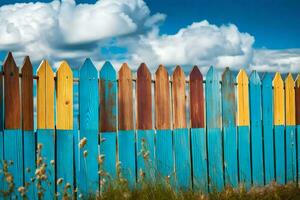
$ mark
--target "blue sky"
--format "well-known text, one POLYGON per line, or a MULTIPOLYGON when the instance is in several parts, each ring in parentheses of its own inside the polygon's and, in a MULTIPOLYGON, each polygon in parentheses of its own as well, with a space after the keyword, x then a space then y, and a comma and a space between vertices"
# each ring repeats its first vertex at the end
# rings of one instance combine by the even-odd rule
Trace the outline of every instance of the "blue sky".
MULTIPOLYGON (((54 13, 52 17, 54 22, 49 24, 48 19, 32 25, 32 30, 23 24, 20 24, 28 29, 26 33, 16 34, 19 38, 18 42, 24 43, 19 48, 15 41, 0 44, 0 51, 3 57, 6 51, 12 49, 20 58, 26 54, 33 55, 33 60, 37 63, 43 58, 51 59, 56 66, 60 59, 66 59, 74 65, 79 65, 85 57, 90 57, 100 65, 106 60, 111 60, 116 66, 125 61, 137 68, 138 62, 145 61, 153 67, 160 63, 173 67, 176 63, 186 67, 196 64, 207 68, 211 64, 223 68, 227 65, 237 68, 243 67, 250 70, 254 69, 264 71, 289 71, 297 72, 300 68, 300 22, 300 1, 292 0, 272 0, 254 1, 239 0, 235 1, 207 0, 125 0, 116 1, 102 0, 98 2, 92 0, 79 0, 74 4, 73 0, 64 0, 54 5, 52 1, 44 1, 42 8, 36 4, 28 3, 37 1, 1 0, 0 6, 10 4, 13 8, 15 2, 26 3, 25 8, 18 8, 29 11, 26 16, 35 18, 30 9, 36 7, 40 10, 44 9, 51 14, 47 7, 51 7, 54 13), (109 14, 104 16, 98 16, 99 25, 104 29, 96 28, 98 24, 77 15, 80 20, 75 20, 58 10, 65 9, 72 13, 87 13, 91 10, 101 13, 104 8, 111 11, 104 10, 109 14), (45 38, 35 33, 36 25, 42 26, 45 22, 52 30, 61 32, 61 38, 50 36, 45 38), (27 41, 40 37, 33 42, 45 47, 44 53, 34 51, 35 46, 29 48, 27 41), (86 31, 96 34, 84 34, 77 26, 91 23, 86 27, 86 31), (185 49, 177 53, 171 48, 181 47, 185 49), (114 16, 121 13, 126 15, 126 20, 122 17, 118 18, 114 16), (90 7, 83 7, 81 3, 88 3, 90 7), (177 59, 173 59, 170 54, 174 54, 177 59), (112 25, 105 24, 106 19, 112 25), (192 48, 193 43, 199 47, 192 48), (58 12, 60 17, 54 17, 58 12), (59 27, 52 25, 59 23, 59 27)), ((10 23, 0 19, 0 26, 3 22, 7 28, 0 29, 0 38, 2 34, 10 40, 7 30, 11 30, 11 23, 20 23, 16 21, 10 23)), ((5 16, 4 11, 0 9, 0 15, 5 16)), ((15 13, 16 18, 20 17, 20 13, 15 13)))

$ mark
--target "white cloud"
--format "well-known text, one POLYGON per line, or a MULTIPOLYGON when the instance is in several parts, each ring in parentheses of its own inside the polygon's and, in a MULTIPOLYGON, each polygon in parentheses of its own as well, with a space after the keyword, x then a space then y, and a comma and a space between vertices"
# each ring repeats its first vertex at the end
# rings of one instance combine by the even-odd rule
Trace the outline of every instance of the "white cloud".
POLYGON ((12 51, 19 64, 25 55, 30 55, 32 61, 37 63, 46 57, 56 68, 60 60, 65 59, 70 61, 71 66, 77 67, 83 63, 84 58, 91 57, 98 67, 106 60, 111 60, 118 70, 122 62, 128 62, 132 69, 136 69, 144 61, 153 72, 160 63, 171 68, 178 64, 184 67, 188 72, 194 64, 200 66, 204 74, 209 66, 213 65, 220 69, 228 66, 234 69, 245 68, 249 70, 255 69, 259 71, 265 71, 298 72, 300 65, 300 49, 285 49, 281 50, 253 49, 255 38, 248 33, 243 33, 233 24, 217 26, 206 21, 195 22, 188 26, 182 28, 172 35, 159 34, 159 26, 166 18, 166 14, 158 13, 151 14, 149 9, 143 0, 102 0, 92 4, 76 4, 74 0, 55 0, 50 3, 24 3, 4 6, 0 7, 0 51, 12 51), (115 52, 116 47, 124 50, 115 52))

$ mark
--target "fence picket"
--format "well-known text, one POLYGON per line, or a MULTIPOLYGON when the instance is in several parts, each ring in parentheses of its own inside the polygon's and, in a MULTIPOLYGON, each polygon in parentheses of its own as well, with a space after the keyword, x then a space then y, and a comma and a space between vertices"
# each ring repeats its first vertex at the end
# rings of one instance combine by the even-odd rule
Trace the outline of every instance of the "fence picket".
MULTIPOLYGON (((116 135, 116 108, 117 104, 116 103, 117 87, 116 76, 116 72, 110 62, 105 62, 100 72, 100 130, 101 134, 100 149, 101 156, 105 156, 104 163, 100 165, 100 169, 105 171, 112 180, 116 178, 116 135)), ((103 178, 108 179, 104 176, 100 178, 103 178)))
MULTIPOLYGON (((21 185, 22 187, 24 181, 23 176, 23 137, 21 129, 21 109, 19 87, 19 72, 11 52, 10 51, 3 64, 4 72, 4 87, 5 95, 4 99, 5 107, 5 119, 4 142, 4 159, 8 164, 9 168, 9 172, 12 174, 14 183, 14 193, 12 198, 17 198, 21 196, 17 190, 21 185)), ((8 189, 8 183, 4 184, 4 188, 8 189)))
POLYGON ((118 152, 119 164, 117 164, 118 171, 120 171, 122 176, 128 181, 130 187, 133 188, 136 182, 136 165, 135 142, 135 134, 133 120, 133 92, 132 75, 131 71, 125 62, 121 67, 119 71, 118 94, 118 128, 119 126, 118 135, 118 152))
POLYGON ((263 127, 264 149, 264 164, 265 172, 264 170, 265 180, 265 184, 268 184, 275 180, 275 172, 274 151, 274 143, 273 122, 273 97, 272 82, 272 78, 271 74, 265 72, 262 82, 262 115, 263 121, 262 119, 263 127))
POLYGON ((31 199, 37 199, 37 194, 35 188, 35 184, 31 182, 31 178, 33 178, 35 174, 36 168, 35 163, 36 157, 35 152, 36 140, 34 130, 34 121, 33 116, 34 118, 33 97, 33 70, 32 65, 28 56, 26 56, 23 63, 22 72, 21 86, 22 102, 22 126, 23 132, 24 154, 23 152, 24 158, 24 184, 28 186, 27 193, 27 197, 31 199))
POLYGON ((200 71, 197 66, 195 66, 190 74, 190 108, 191 130, 191 143, 193 175, 193 186, 194 190, 200 190, 205 192, 209 191, 208 190, 207 152, 206 137, 206 132, 204 124, 204 105, 203 82, 203 77, 200 71))
POLYGON ((250 189, 251 183, 251 174, 250 141, 249 118, 249 105, 248 82, 248 77, 245 71, 241 69, 237 76, 237 114, 238 136, 238 148, 239 170, 239 183, 245 185, 246 189, 250 189))
POLYGON ((284 184, 285 182, 285 141, 285 134, 284 127, 285 123, 284 118, 284 86, 283 81, 279 72, 277 72, 273 80, 273 84, 274 90, 273 88, 274 116, 274 127, 275 149, 275 166, 276 182, 280 184, 284 184))
POLYGON ((171 122, 170 120, 171 114, 170 95, 169 76, 167 71, 162 64, 160 65, 157 70, 155 74, 156 75, 155 80, 155 113, 156 135, 156 146, 155 150, 157 171, 158 171, 158 178, 161 178, 161 180, 166 180, 173 184, 174 182, 174 161, 173 154, 172 137, 171 122))
POLYGON ((286 134, 286 167, 289 170, 286 170, 286 181, 289 182, 296 182, 297 178, 297 174, 296 172, 297 168, 296 147, 296 129, 295 102, 295 83, 294 81, 291 73, 289 73, 285 80, 285 107, 286 113, 285 111, 286 117, 285 115, 286 123, 286 134))
POLYGON ((238 171, 237 148, 237 141, 236 118, 236 107, 235 84, 235 78, 229 68, 226 68, 222 76, 222 114, 223 122, 224 156, 224 169, 225 183, 227 186, 238 187, 238 171))
POLYGON ((256 186, 263 186, 264 184, 263 158, 263 146, 262 129, 261 118, 262 114, 261 105, 261 81, 259 76, 257 72, 253 71, 250 76, 249 90, 250 110, 250 115, 251 127, 250 125, 251 133, 251 142, 252 164, 252 171, 253 185, 256 186))
POLYGON ((97 161, 98 157, 98 141, 99 119, 99 111, 98 74, 97 70, 90 59, 86 59, 84 63, 81 67, 79 71, 79 112, 80 116, 79 121, 79 129, 80 127, 79 140, 74 144, 79 146, 78 153, 79 160, 76 162, 79 162, 76 176, 78 191, 78 196, 86 197, 90 194, 98 192, 99 188, 98 163, 97 161), (84 154, 85 151, 89 153, 86 157, 84 154))
POLYGON ((212 191, 216 190, 221 191, 224 186, 223 164, 222 147, 221 119, 221 103, 220 90, 221 90, 219 81, 219 77, 217 72, 214 67, 211 66, 208 71, 206 77, 205 96, 206 94, 206 108, 207 130, 207 135, 208 157, 209 163, 208 161, 209 181, 209 190, 212 191))
POLYGON ((296 109, 295 107, 296 113, 296 124, 297 132, 296 130, 297 138, 297 150, 298 172, 297 176, 298 178, 298 185, 300 181, 300 158, 299 160, 300 152, 300 74, 298 74, 296 79, 295 82, 295 101, 296 109))
POLYGON ((67 62, 63 61, 58 69, 56 73, 57 81, 57 88, 56 97, 57 101, 56 110, 56 148, 56 157, 57 161, 56 164, 57 180, 61 178, 63 179, 63 183, 57 186, 57 192, 60 194, 59 199, 62 199, 64 194, 71 196, 73 195, 74 183, 74 179, 73 166, 74 162, 73 157, 73 119, 73 76, 72 71, 67 62), (68 187, 69 183, 71 187, 68 187))
POLYGON ((177 187, 186 190, 190 189, 192 186, 191 171, 190 148, 190 144, 189 131, 186 125, 186 108, 185 77, 184 73, 180 66, 177 66, 174 71, 172 76, 173 82, 172 88, 173 106, 173 122, 174 128, 173 132, 174 140, 175 170, 176 176, 176 183, 177 187))
POLYGON ((154 149, 154 130, 152 130, 152 108, 151 85, 151 74, 146 66, 143 62, 137 70, 136 94, 137 102, 137 162, 137 168, 139 176, 138 179, 143 179, 144 174, 147 181, 154 181, 155 176, 154 161, 155 161, 154 154, 155 150, 154 149))
MULTIPOLYGON (((3 101, 4 97, 3 82, 3 74, 1 73, 0 76, 0 161, 3 162, 4 158, 4 145, 3 141, 4 123, 4 111, 3 107, 4 103, 3 101)), ((3 185, 4 184, 1 180, 0 182, 0 190, 4 190, 3 185)), ((1 175, 0 173, 0 179, 3 180, 4 176, 3 172, 1 175)), ((1 65, 1 71, 2 72, 3 72, 2 69, 3 70, 1 65)))
POLYGON ((46 164, 45 171, 46 169, 47 182, 42 181, 41 184, 42 188, 45 188, 45 191, 42 196, 46 199, 54 199, 55 195, 55 148, 54 113, 54 74, 47 60, 43 60, 39 67, 37 71, 38 80, 37 81, 37 143, 38 149, 37 160, 42 160, 42 163, 37 162, 37 168, 43 167, 43 164, 46 164))

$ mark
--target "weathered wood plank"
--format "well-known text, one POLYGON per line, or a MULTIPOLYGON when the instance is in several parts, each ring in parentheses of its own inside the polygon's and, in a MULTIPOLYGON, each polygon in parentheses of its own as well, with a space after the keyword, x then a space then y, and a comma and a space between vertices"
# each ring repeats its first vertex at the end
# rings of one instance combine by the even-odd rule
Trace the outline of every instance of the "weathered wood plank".
POLYGON ((221 121, 221 111, 220 86, 218 74, 214 67, 210 67, 207 73, 206 78, 205 94, 206 96, 206 108, 207 130, 207 137, 208 155, 209 187, 210 192, 214 190, 221 191, 224 186, 223 161, 222 150, 222 144, 221 121))
POLYGON ((172 78, 173 80, 172 90, 173 104, 173 123, 174 129, 181 128, 185 128, 187 127, 186 122, 186 104, 185 85, 185 75, 183 71, 180 66, 176 66, 175 70, 174 70, 172 78))
MULTIPOLYGON (((4 104, 3 100, 4 98, 3 81, 3 75, 4 74, 0 73, 0 160, 4 160, 4 145, 3 141, 4 123, 4 104)), ((0 181, 0 190, 3 190, 3 183, 4 182, 0 181)), ((3 180, 4 176, 4 174, 1 174, 0 177, 1 180, 3 180)), ((2 66, 0 66, 1 70, 2 73, 2 66)))
POLYGON ((298 185, 300 181, 300 158, 299 160, 300 152, 300 74, 298 74, 295 83, 295 95, 296 113, 296 118, 297 136, 297 152, 298 170, 298 175, 297 173, 298 179, 298 185))
POLYGON ((235 85, 235 78, 229 68, 226 68, 222 75, 222 116, 223 124, 224 146, 224 169, 225 183, 227 186, 238 187, 238 172, 237 149, 237 144, 236 121, 236 108, 235 85))
POLYGON ((249 190, 251 186, 251 169, 250 146, 250 141, 249 118, 249 105, 248 82, 248 77, 245 71, 241 69, 237 76, 237 114, 238 136, 238 147, 239 169, 239 182, 244 185, 249 190))
POLYGON ((19 83, 19 71, 17 67, 11 52, 9 52, 3 64, 4 74, 4 82, 5 92, 4 96, 5 108, 5 129, 20 129, 21 127, 21 106, 20 102, 19 83))
POLYGON ((273 84, 274 90, 273 88, 274 116, 274 122, 275 128, 274 126, 275 132, 274 131, 275 145, 275 163, 276 171, 275 169, 276 179, 277 183, 281 184, 285 184, 285 133, 284 129, 285 131, 284 123, 285 125, 284 102, 284 85, 283 81, 279 72, 276 72, 275 76, 273 80, 273 84))
POLYGON ((264 170, 265 178, 265 184, 268 184, 275 180, 275 171, 274 150, 274 143, 273 122, 273 104, 271 103, 273 100, 272 79, 272 78, 271 74, 267 73, 265 73, 262 82, 262 116, 264 144, 264 158, 265 172, 264 170))
POLYGON ((261 115, 262 117, 261 102, 261 83, 260 78, 257 72, 253 71, 250 76, 249 93, 250 102, 251 136, 251 141, 252 163, 252 171, 253 185, 256 186, 263 186, 264 184, 263 158, 263 145, 261 115))
POLYGON ((195 66, 190 74, 190 113, 191 127, 194 128, 204 128, 204 104, 203 85, 203 78, 201 73, 197 66, 195 66))
MULTIPOLYGON (((116 178, 116 149, 117 151, 116 143, 117 145, 116 138, 116 125, 117 127, 116 118, 116 112, 117 106, 116 102, 117 98, 117 89, 116 72, 110 62, 105 62, 103 66, 100 71, 100 126, 101 136, 100 153, 105 156, 105 160, 100 168, 101 169, 108 173, 108 174, 112 179, 116 178)), ((106 179, 108 177, 100 177, 106 179)))
POLYGON ((66 61, 63 61, 58 69, 56 73, 57 81, 57 98, 56 96, 57 101, 57 105, 56 120, 57 118, 56 128, 62 130, 69 130, 73 129, 73 75, 72 71, 70 67, 66 61))
POLYGON ((168 180, 171 184, 174 183, 174 165, 173 150, 172 141, 171 118, 170 120, 171 114, 170 95, 169 76, 167 71, 162 64, 160 65, 157 70, 155 74, 155 91, 154 89, 155 97, 155 113, 156 135, 156 154, 155 152, 156 157, 157 177, 161 177, 162 181, 168 180))
POLYGON ((297 172, 296 174, 297 168, 296 146, 296 122, 295 105, 296 107, 295 100, 295 83, 294 81, 291 73, 289 73, 285 80, 285 107, 286 113, 285 111, 286 117, 285 115, 286 123, 286 155, 286 181, 289 182, 296 182, 297 178, 297 172))
POLYGON ((155 74, 156 75, 155 80, 155 119, 156 129, 170 129, 171 127, 171 123, 170 118, 171 114, 170 99, 169 78, 168 72, 167 71, 164 67, 163 65, 160 65, 157 70, 155 74))
POLYGON ((55 86, 54 78, 54 74, 48 61, 47 60, 43 60, 39 67, 37 71, 38 80, 37 81, 37 128, 40 129, 54 129, 54 84, 55 86))
POLYGON ((90 194, 95 193, 99 190, 98 161, 97 163, 98 154, 98 141, 99 119, 99 105, 98 74, 97 70, 90 59, 86 59, 84 63, 81 67, 79 71, 79 116, 80 114, 79 123, 80 130, 79 135, 79 140, 77 144, 74 144, 79 146, 78 157, 78 168, 80 168, 76 170, 77 174, 76 176, 78 191, 78 196, 86 197, 90 194), (84 156, 84 151, 88 151, 88 155, 84 156))

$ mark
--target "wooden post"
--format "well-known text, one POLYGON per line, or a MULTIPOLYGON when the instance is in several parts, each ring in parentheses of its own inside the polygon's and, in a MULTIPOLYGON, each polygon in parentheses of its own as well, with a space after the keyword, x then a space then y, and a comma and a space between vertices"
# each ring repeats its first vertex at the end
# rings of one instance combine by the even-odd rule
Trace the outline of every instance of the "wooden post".
POLYGON ((170 91, 169 76, 167 71, 162 64, 160 65, 157 70, 155 74, 155 114, 156 136, 156 161, 157 173, 156 177, 161 179, 161 181, 167 180, 172 184, 174 184, 174 167, 173 148, 172 141, 171 118, 171 112, 170 95, 170 91))
POLYGON ((72 71, 66 61, 63 61, 58 69, 56 73, 57 80, 56 89, 57 87, 56 98, 57 103, 56 108, 56 121, 57 119, 56 128, 56 143, 57 141, 56 150, 56 157, 57 161, 56 164, 57 180, 61 178, 63 179, 63 183, 57 186, 56 191, 60 194, 59 198, 61 198, 64 193, 73 198, 74 180, 74 175, 73 144, 74 146, 73 137, 73 76, 72 71), (65 193, 64 190, 70 183, 71 187, 67 188, 65 193))
POLYGON ((42 159, 43 163, 37 163, 37 168, 42 168, 44 162, 46 165, 46 175, 48 179, 49 185, 46 181, 41 183, 42 187, 46 190, 42 198, 49 199, 54 199, 55 195, 55 151, 54 116, 54 74, 47 60, 43 60, 39 67, 37 71, 38 80, 37 81, 37 137, 38 149, 37 160, 42 159))
MULTIPOLYGON (((105 62, 100 72, 100 130, 101 134, 100 151, 101 156, 106 156, 103 162, 100 166, 100 170, 103 170, 109 174, 107 175, 113 179, 117 178, 116 177, 116 149, 117 151, 116 144, 116 130, 117 126, 116 119, 116 115, 117 103, 116 105, 117 97, 117 89, 116 72, 110 62, 105 62)), ((107 176, 100 176, 101 179, 109 180, 107 176)))
POLYGON ((238 186, 238 171, 237 148, 237 141, 236 118, 236 106, 235 83, 235 78, 229 68, 226 68, 222 76, 222 110, 224 143, 224 169, 225 183, 227 186, 236 187, 238 186))
POLYGON ((136 182, 136 165, 135 142, 135 134, 133 120, 133 92, 132 75, 131 71, 126 63, 124 63, 119 71, 118 94, 118 124, 119 128, 118 133, 118 152, 119 164, 117 165, 118 171, 121 171, 121 175, 128 181, 130 187, 133 188, 136 182))
MULTIPOLYGON (((19 87, 19 71, 17 67, 11 52, 9 52, 7 57, 4 62, 3 66, 4 70, 4 88, 5 94, 4 98, 5 108, 4 107, 5 115, 5 119, 4 142, 4 160, 8 163, 9 167, 9 171, 13 177, 14 187, 14 192, 10 198, 20 198, 20 193, 17 191, 20 186, 23 186, 24 181, 23 176, 23 141, 23 137, 21 129, 21 109, 19 87)), ((8 182, 4 182, 4 189, 8 189, 8 182)))
POLYGON ((175 163, 176 183, 178 188, 185 190, 189 190, 192 186, 191 171, 190 148, 190 144, 189 131, 186 124, 186 95, 185 88, 186 90, 185 79, 185 75, 183 71, 180 66, 177 66, 173 73, 172 98, 173 96, 173 116, 174 138, 174 147, 175 163))
POLYGON ((147 181, 155 181, 155 173, 154 164, 155 160, 154 155, 155 150, 154 147, 154 138, 155 134, 153 129, 152 120, 152 108, 151 85, 151 75, 146 65, 147 64, 142 63, 138 69, 137 74, 136 88, 137 110, 137 167, 139 176, 138 179, 143 179, 144 174, 147 181))
POLYGON ((203 78, 201 73, 197 66, 195 66, 190 74, 189 93, 190 91, 190 110, 191 132, 191 151, 192 155, 193 177, 193 189, 196 191, 200 190, 203 192, 208 192, 208 183, 207 156, 206 133, 204 119, 204 105, 203 82, 203 78))
POLYGON ((294 81, 291 73, 289 73, 285 80, 285 110, 286 110, 285 114, 286 124, 286 156, 286 179, 287 183, 290 182, 296 182, 297 178, 297 172, 296 174, 297 169, 296 144, 296 128, 295 101, 295 83, 294 81))
POLYGON ((262 125, 261 121, 262 121, 261 115, 262 117, 261 100, 261 83, 260 78, 257 72, 253 71, 250 76, 249 91, 250 108, 251 134, 251 142, 252 164, 253 186, 263 186, 264 184, 263 158, 263 146, 262 129, 262 125))
POLYGON ((33 99, 33 72, 32 65, 28 56, 26 56, 23 63, 22 72, 21 86, 22 90, 22 119, 23 138, 24 148, 24 168, 23 166, 24 173, 24 177, 25 185, 29 185, 27 191, 27 197, 31 199, 38 199, 36 190, 35 189, 36 185, 31 182, 31 178, 35 176, 36 166, 35 162, 36 158, 36 140, 34 132, 34 121, 33 116, 34 118, 33 99))
POLYGON ((87 197, 91 194, 96 194, 99 190, 98 161, 98 142, 99 120, 99 107, 98 78, 98 74, 97 70, 90 59, 88 58, 81 67, 79 71, 79 109, 80 119, 79 121, 80 133, 79 139, 75 145, 79 147, 78 150, 78 157, 79 157, 77 165, 79 169, 76 170, 77 174, 76 176, 78 191, 78 196, 87 197), (84 156, 85 152, 87 152, 87 156, 84 156))
POLYGON ((210 182, 209 183, 209 190, 212 191, 216 190, 219 191, 223 190, 224 184, 223 166, 222 147, 222 143, 221 122, 222 118, 221 117, 221 111, 220 86, 218 74, 214 68, 210 67, 207 73, 206 78, 205 94, 206 96, 206 114, 207 124, 208 160, 209 166, 208 164, 209 178, 210 182))
POLYGON ((274 147, 274 143, 273 122, 273 97, 272 82, 272 78, 271 74, 267 73, 265 73, 262 82, 262 119, 263 127, 264 149, 264 164, 265 172, 264 170, 265 178, 265 184, 268 184, 275 180, 275 174, 274 147))
POLYGON ((284 128, 285 122, 284 117, 285 119, 284 108, 284 86, 283 81, 279 72, 277 72, 273 80, 273 84, 274 90, 273 89, 274 115, 274 127, 275 133, 274 131, 275 137, 274 135, 275 141, 275 162, 276 172, 275 170, 276 178, 276 182, 280 184, 285 184, 285 145, 285 133, 284 128))
POLYGON ((250 189, 251 185, 251 176, 250 145, 249 114, 249 105, 248 82, 248 77, 245 71, 242 68, 237 76, 237 114, 238 136, 238 147, 239 169, 239 183, 245 185, 246 189, 250 189))

